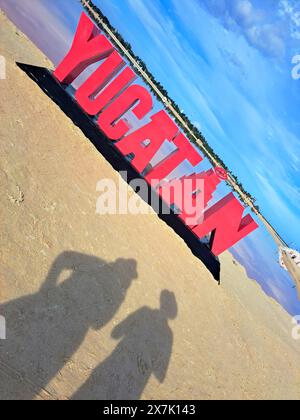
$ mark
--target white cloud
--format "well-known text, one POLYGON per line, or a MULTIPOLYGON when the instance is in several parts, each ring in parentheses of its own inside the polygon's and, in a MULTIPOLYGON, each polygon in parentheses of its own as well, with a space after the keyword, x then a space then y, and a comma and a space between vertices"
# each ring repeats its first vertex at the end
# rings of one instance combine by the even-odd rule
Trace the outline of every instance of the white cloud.
MULTIPOLYGON (((228 0, 222 3, 222 7, 216 7, 216 1, 204 0, 199 4, 205 7, 212 14, 220 20, 225 27, 240 34, 245 37, 249 44, 266 55, 278 59, 283 58, 286 52, 286 38, 287 34, 285 18, 288 17, 293 24, 295 30, 300 20, 299 14, 292 8, 287 0, 281 0, 279 4, 279 8, 270 7, 267 2, 259 4, 259 6, 255 6, 251 0, 228 0)), ((297 31, 294 30, 292 34, 296 35, 297 31)))
POLYGON ((290 33, 291 37, 296 39, 300 39, 300 9, 299 2, 292 1, 286 0, 281 0, 279 4, 279 16, 288 20, 289 21, 290 33))
POLYGON ((245 30, 245 35, 250 44, 254 46, 265 53, 274 57, 283 57, 285 53, 285 45, 284 41, 281 36, 279 26, 272 24, 267 24, 263 25, 254 25, 250 27, 245 30))
POLYGON ((250 0, 237 0, 237 1, 233 3, 232 8, 233 14, 236 20, 241 22, 244 26, 250 26, 256 19, 256 12, 250 0))

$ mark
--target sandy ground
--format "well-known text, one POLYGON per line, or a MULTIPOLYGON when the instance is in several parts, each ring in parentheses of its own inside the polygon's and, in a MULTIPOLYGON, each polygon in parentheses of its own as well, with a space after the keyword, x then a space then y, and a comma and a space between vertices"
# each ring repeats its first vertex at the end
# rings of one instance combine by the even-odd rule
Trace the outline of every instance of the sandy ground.
POLYGON ((222 257, 222 287, 218 286, 201 262, 194 258, 182 240, 155 216, 100 216, 95 213, 97 199, 96 184, 99 179, 108 178, 118 181, 119 176, 55 104, 15 65, 15 61, 51 67, 51 63, 1 14, 0 19, 0 54, 7 59, 7 80, 0 80, 0 183, 1 187, 0 206, 0 314, 7 318, 7 339, 0 341, 0 398, 60 398, 230 399, 300 399, 300 342, 291 338, 292 325, 290 316, 275 302, 267 297, 227 252, 222 257))

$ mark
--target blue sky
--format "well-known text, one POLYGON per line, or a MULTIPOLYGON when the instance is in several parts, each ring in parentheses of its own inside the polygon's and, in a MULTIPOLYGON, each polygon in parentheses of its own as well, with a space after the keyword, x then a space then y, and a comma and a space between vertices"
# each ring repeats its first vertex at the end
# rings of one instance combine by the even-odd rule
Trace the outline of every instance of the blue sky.
POLYGON ((256 197, 263 212, 286 240, 300 247, 300 226, 299 219, 300 197, 300 127, 299 123, 300 95, 300 82, 291 78, 292 58, 300 49, 300 15, 296 18, 296 9, 290 10, 296 2, 278 1, 267 1, 251 2, 247 0, 217 1, 207 0, 154 0, 150 1, 136 0, 113 1, 107 0, 95 0, 103 11, 145 61, 157 79, 161 81, 174 99, 191 119, 202 131, 211 145, 237 175, 247 190, 256 197))
MULTIPOLYGON (((292 78, 292 57, 300 52, 300 1, 289 0, 94 0, 126 40, 132 44, 134 50, 146 63, 153 74, 166 88, 170 95, 201 130, 210 144, 237 176, 249 192, 255 196, 263 213, 285 239, 296 248, 300 248, 300 125, 298 119, 300 104, 300 81, 292 78)), ((0 5, 23 31, 36 43, 55 64, 61 60, 69 48, 82 8, 77 0, 0 0, 0 5)), ((300 313, 300 307, 288 275, 281 270, 276 262, 276 249, 266 231, 262 228, 234 248, 235 255, 269 295, 274 296, 290 313, 300 313)))

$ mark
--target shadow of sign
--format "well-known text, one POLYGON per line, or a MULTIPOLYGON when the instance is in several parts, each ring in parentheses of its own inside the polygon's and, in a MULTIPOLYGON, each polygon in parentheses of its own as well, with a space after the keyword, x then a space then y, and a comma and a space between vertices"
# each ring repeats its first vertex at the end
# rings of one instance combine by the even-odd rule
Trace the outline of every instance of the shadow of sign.
MULTIPOLYGON (((140 175, 106 137, 100 132, 98 127, 92 120, 79 106, 76 102, 63 88, 56 80, 48 69, 22 63, 17 63, 18 67, 26 73, 60 108, 84 134, 117 172, 127 172, 127 181, 130 182, 135 179, 144 179, 140 175)), ((160 211, 157 215, 174 230, 185 242, 195 256, 201 260, 217 281, 220 281, 220 262, 212 253, 206 245, 200 242, 198 238, 192 233, 178 216, 172 212, 162 211, 165 205, 162 201, 160 197, 156 197, 159 204, 160 211)), ((141 196, 142 199, 151 205, 151 196, 158 194, 149 186, 148 197, 141 196)))

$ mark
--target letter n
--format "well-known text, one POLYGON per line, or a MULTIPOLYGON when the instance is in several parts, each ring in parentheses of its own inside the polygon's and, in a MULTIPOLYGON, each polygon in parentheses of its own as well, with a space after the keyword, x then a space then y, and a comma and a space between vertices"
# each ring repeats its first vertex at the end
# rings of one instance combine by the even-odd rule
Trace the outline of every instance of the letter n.
POLYGON ((233 193, 231 193, 225 197, 206 211, 204 214, 204 221, 193 229, 193 231, 200 239, 211 233, 211 239, 210 244, 212 253, 217 256, 219 255, 258 228, 257 224, 249 214, 243 218, 244 207, 236 198, 233 193))

